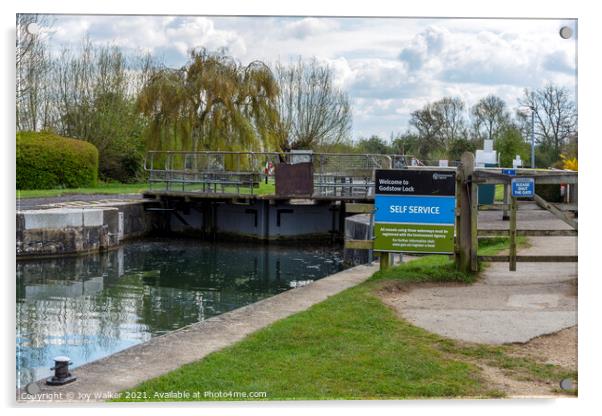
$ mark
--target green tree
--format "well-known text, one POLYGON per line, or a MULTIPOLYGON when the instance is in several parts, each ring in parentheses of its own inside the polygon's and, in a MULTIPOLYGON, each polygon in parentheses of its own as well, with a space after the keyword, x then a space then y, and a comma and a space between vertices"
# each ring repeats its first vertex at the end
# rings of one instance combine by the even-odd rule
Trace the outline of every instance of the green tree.
POLYGON ((522 163, 528 163, 530 149, 529 144, 525 142, 519 129, 513 126, 507 126, 499 133, 498 138, 495 142, 495 149, 500 153, 500 163, 502 167, 512 167, 512 161, 518 154, 524 162, 522 163))
MULTIPOLYGON (((535 128, 534 135, 539 148, 537 153, 541 155, 542 166, 548 166, 559 160, 563 147, 571 136, 577 132, 577 109, 571 93, 568 89, 550 83, 543 87, 532 91, 525 89, 523 95, 519 100, 519 104, 533 112, 535 128)), ((531 117, 525 113, 517 112, 518 121, 524 131, 530 132, 531 117)))
POLYGON ((422 159, 436 159, 440 157, 448 157, 453 143, 459 139, 465 138, 467 134, 465 126, 465 105, 461 99, 456 97, 445 97, 440 100, 425 105, 422 109, 412 112, 409 123, 418 132, 419 141, 415 149, 418 157, 422 159))
POLYGON ((278 95, 278 85, 269 68, 261 62, 255 61, 245 67, 222 52, 212 53, 203 49, 191 52, 190 60, 183 68, 176 70, 167 68, 156 71, 143 86, 137 101, 139 111, 150 120, 146 138, 150 149, 184 150, 270 150, 278 148, 278 138, 274 129, 279 120, 276 102, 278 95))
POLYGON ((319 64, 316 59, 306 62, 300 60, 294 65, 284 66, 278 63, 276 70, 280 91, 278 99, 278 111, 280 115, 278 126, 279 139, 283 149, 315 149, 336 144, 348 138, 351 130, 352 115, 348 95, 334 85, 332 72, 329 67, 319 64))
POLYGON ((380 154, 387 154, 392 153, 389 145, 383 139, 376 135, 372 135, 369 139, 360 139, 357 145, 358 149, 361 153, 380 154))
POLYGON ((506 108, 506 103, 500 98, 494 95, 489 95, 481 99, 478 103, 472 107, 471 111, 472 121, 472 128, 475 138, 481 141, 486 139, 491 140, 497 139, 499 135, 510 122, 510 115, 506 108))
POLYGON ((474 140, 470 140, 466 138, 457 138, 451 142, 449 147, 448 154, 448 159, 456 161, 460 160, 463 153, 468 151, 474 153, 477 148, 477 144, 474 140))

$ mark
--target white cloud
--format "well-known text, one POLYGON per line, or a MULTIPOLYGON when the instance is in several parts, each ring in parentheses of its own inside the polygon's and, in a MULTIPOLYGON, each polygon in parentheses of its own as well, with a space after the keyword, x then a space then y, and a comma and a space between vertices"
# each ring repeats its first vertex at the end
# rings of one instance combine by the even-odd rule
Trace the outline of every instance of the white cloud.
POLYGON ((332 19, 323 19, 308 17, 300 20, 296 20, 286 25, 283 32, 286 36, 303 39, 336 29, 337 25, 332 19))
POLYGON ((167 66, 181 66, 186 60, 187 51, 196 46, 210 49, 227 48, 230 54, 244 63, 258 59, 268 63, 295 61, 300 56, 306 60, 313 57, 331 66, 336 86, 348 92, 352 102, 354 117, 354 137, 375 134, 388 138, 390 131, 404 131, 411 112, 427 103, 449 95, 461 97, 469 107, 488 94, 498 94, 512 109, 524 88, 536 88, 552 81, 573 90, 576 83, 575 71, 576 41, 561 39, 557 32, 562 25, 570 25, 576 33, 576 21, 556 20, 340 18, 312 18, 270 17, 260 18, 228 17, 139 16, 56 16, 54 27, 53 44, 71 43, 77 45, 84 34, 88 33, 92 42, 117 44, 129 50, 145 50, 165 59, 167 66))
POLYGON ((82 37, 87 34, 92 42, 100 44, 112 44, 131 50, 138 50, 147 51, 157 55, 171 55, 175 52, 183 64, 190 49, 203 47, 212 50, 226 48, 231 54, 240 55, 246 53, 245 41, 235 32, 216 29, 213 21, 208 17, 138 16, 65 16, 56 19, 53 41, 57 44, 64 44, 77 45, 82 37))

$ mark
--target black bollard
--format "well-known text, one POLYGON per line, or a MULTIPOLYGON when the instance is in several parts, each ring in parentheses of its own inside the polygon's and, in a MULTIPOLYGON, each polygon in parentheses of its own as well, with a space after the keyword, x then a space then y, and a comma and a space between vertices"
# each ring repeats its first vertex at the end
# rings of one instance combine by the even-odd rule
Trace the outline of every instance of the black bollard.
POLYGON ((55 365, 50 369, 55 371, 55 375, 46 379, 46 384, 54 386, 63 385, 75 381, 76 379, 69 371, 69 365, 73 363, 71 363, 69 357, 59 356, 54 358, 55 365))

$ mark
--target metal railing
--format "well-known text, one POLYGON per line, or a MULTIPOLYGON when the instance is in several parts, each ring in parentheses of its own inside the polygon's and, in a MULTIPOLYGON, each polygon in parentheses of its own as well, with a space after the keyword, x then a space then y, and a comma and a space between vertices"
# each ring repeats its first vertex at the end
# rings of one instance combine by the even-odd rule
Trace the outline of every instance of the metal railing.
POLYGON ((374 195, 374 169, 389 169, 392 165, 391 157, 387 155, 371 154, 347 154, 319 153, 313 155, 312 160, 314 172, 314 196, 325 197, 368 197, 374 195))
POLYGON ((148 151, 144 166, 148 174, 149 189, 173 192, 216 193, 223 194, 252 195, 260 192, 259 188, 264 184, 275 185, 274 175, 277 165, 281 163, 298 163, 308 161, 312 163, 313 173, 313 197, 366 197, 374 194, 374 184, 373 173, 374 169, 389 168, 393 166, 391 157, 387 155, 369 154, 313 153, 300 153, 205 151, 201 152, 169 151, 148 151))
POLYGON ((262 183, 273 183, 272 175, 276 164, 280 163, 281 154, 273 152, 240 152, 218 151, 195 152, 173 151, 148 151, 144 167, 149 173, 148 181, 150 190, 159 189, 166 191, 231 194, 242 195, 246 194, 253 195, 262 183))

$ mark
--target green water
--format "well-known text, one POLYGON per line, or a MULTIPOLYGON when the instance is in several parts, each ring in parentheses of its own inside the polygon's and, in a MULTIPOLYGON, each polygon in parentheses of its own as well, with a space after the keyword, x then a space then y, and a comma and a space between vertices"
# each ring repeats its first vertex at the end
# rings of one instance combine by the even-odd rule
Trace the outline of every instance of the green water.
POLYGON ((162 334, 254 302, 342 270, 342 252, 331 246, 294 246, 214 244, 190 240, 155 240, 131 243, 108 254, 17 262, 17 387, 49 375, 53 356, 64 355, 70 357, 75 367, 98 359, 162 334))

